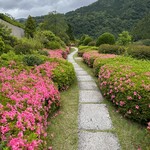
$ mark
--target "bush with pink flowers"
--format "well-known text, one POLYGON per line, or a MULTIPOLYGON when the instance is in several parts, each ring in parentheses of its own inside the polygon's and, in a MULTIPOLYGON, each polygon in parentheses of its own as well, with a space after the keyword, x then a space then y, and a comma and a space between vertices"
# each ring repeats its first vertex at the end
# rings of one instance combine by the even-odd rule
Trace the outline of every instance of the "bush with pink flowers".
POLYGON ((93 51, 95 52, 86 52, 83 54, 83 58, 86 64, 87 63, 91 68, 91 65, 94 69, 95 75, 98 76, 99 80, 99 86, 101 90, 104 97, 112 102, 118 110, 121 113, 126 117, 145 125, 148 124, 148 125, 147 129, 150 130, 150 65, 149 61, 145 61, 137 60, 133 58, 113 55, 107 54, 98 54, 98 52, 93 51), (93 65, 93 61, 94 59, 94 63, 93 65))
POLYGON ((146 123, 150 121, 150 69, 150 64, 147 62, 138 62, 138 60, 136 64, 136 62, 127 62, 126 64, 122 64, 122 62, 107 64, 101 67, 99 74, 99 85, 102 92, 105 97, 114 103, 114 104, 118 109, 119 112, 123 113, 123 115, 136 121, 142 123, 146 123))
MULTIPOLYGON (((6 54, 2 54, 0 58, 1 65, 0 66, 0 129, 0 149, 11 149, 13 150, 26 149, 30 150, 35 149, 47 149, 46 138, 47 133, 48 117, 50 115, 60 107, 60 95, 59 90, 64 90, 68 88, 73 82, 75 77, 75 73, 72 64, 71 64, 65 60, 62 52, 58 51, 54 57, 49 56, 49 57, 35 53, 34 55, 38 57, 43 60, 42 64, 36 64, 36 66, 26 64, 22 61, 26 55, 17 55, 13 52, 10 52, 6 54), (60 57, 56 56, 59 55, 60 57)), ((65 52, 65 58, 69 52, 69 48, 65 52)))
POLYGON ((0 89, 0 95, 1 99, 0 112, 1 117, 0 120, 1 142, 3 147, 7 147, 13 150, 24 149, 36 149, 39 147, 44 148, 45 142, 44 140, 46 136, 47 118, 50 113, 56 108, 59 107, 60 103, 59 101, 60 99, 59 92, 53 83, 52 79, 53 69, 59 64, 55 63, 46 62, 46 63, 33 68, 32 70, 27 71, 25 70, 20 72, 14 69, 2 67, 0 70, 0 82, 1 80, 0 89))
POLYGON ((91 51, 89 52, 85 52, 83 55, 83 59, 86 64, 88 64, 89 67, 93 67, 94 60, 97 58, 107 59, 110 58, 114 58, 117 56, 113 54, 99 54, 98 51, 91 51))

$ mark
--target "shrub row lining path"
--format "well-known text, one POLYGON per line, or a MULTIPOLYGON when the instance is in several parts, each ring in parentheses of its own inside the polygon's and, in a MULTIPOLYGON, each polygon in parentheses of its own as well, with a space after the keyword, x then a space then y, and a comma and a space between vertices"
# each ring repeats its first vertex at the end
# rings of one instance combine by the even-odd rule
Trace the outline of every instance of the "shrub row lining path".
POLYGON ((109 115, 108 110, 105 104, 102 104, 103 100, 103 98, 97 86, 92 77, 77 64, 73 58, 73 55, 79 50, 75 47, 75 51, 68 56, 68 61, 72 63, 74 67, 77 76, 79 87, 79 102, 78 119, 79 139, 79 141, 78 150, 119 150, 121 149, 117 138, 114 134, 110 132, 106 132, 106 130, 110 130, 111 131, 113 129, 112 122, 109 115))

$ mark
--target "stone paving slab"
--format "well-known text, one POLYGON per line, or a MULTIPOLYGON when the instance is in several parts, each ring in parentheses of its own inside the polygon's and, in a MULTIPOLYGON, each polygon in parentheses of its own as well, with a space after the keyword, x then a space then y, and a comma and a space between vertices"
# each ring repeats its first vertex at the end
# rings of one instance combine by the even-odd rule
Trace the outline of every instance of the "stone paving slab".
POLYGON ((80 80, 79 85, 80 90, 98 90, 98 88, 95 82, 88 82, 90 81, 86 82, 81 82, 80 80))
POLYGON ((79 65, 75 64, 72 65, 76 68, 81 68, 79 65))
POLYGON ((107 109, 105 104, 80 104, 79 109, 79 119, 78 117, 79 125, 79 129, 90 130, 105 130, 112 129, 112 123, 107 109))
POLYGON ((89 75, 80 76, 78 75, 77 77, 78 81, 94 81, 92 77, 89 75))
POLYGON ((85 71, 78 71, 76 74, 79 76, 83 75, 87 75, 89 74, 85 71))
POLYGON ((92 103, 102 102, 103 100, 102 94, 98 91, 96 91, 90 90, 92 91, 86 90, 80 90, 79 93, 79 101, 83 103, 84 102, 94 102, 92 103))
POLYGON ((75 71, 85 71, 80 67, 75 67, 75 69, 74 67, 75 71))
POLYGON ((113 134, 112 133, 100 132, 95 133, 83 131, 82 130, 79 134, 79 145, 78 150, 121 150, 120 145, 118 143, 117 137, 113 134))
POLYGON ((78 60, 82 60, 84 58, 80 57, 77 57, 74 59, 78 60))

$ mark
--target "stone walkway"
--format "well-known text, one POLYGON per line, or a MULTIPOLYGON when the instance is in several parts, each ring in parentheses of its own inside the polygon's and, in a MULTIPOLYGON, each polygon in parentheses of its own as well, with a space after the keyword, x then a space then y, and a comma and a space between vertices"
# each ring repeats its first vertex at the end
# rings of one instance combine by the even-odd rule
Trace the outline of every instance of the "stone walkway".
POLYGON ((76 50, 68 56, 68 61, 72 63, 74 66, 78 81, 79 87, 79 110, 78 115, 79 113, 78 119, 79 139, 79 141, 78 150, 119 150, 121 149, 118 143, 118 140, 116 136, 110 132, 105 131, 107 130, 111 130, 113 128, 111 119, 110 118, 107 108, 105 104, 102 104, 103 98, 96 84, 91 76, 85 71, 74 61, 73 56, 77 51, 77 47, 76 50))

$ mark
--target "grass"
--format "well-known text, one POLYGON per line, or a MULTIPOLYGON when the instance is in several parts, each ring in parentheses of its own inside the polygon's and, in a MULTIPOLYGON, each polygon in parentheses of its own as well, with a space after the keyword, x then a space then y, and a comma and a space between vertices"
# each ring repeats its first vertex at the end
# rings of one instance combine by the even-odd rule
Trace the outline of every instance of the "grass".
POLYGON ((78 113, 78 105, 79 91, 78 86, 77 79, 76 79, 72 86, 66 91, 62 92, 61 93, 61 102, 60 113, 59 115, 52 119, 50 117, 50 124, 47 131, 48 133, 47 140, 48 146, 52 146, 53 150, 77 150, 78 144, 78 119, 77 121, 78 113))
MULTIPOLYGON (((107 106, 113 123, 114 129, 111 131, 114 133, 118 136, 119 142, 121 146, 122 150, 150 150, 150 134, 146 129, 146 127, 140 125, 132 121, 125 118, 120 114, 116 112, 115 108, 112 104, 112 103, 107 100, 104 100, 104 102, 107 106)), ((97 84, 98 84, 98 81, 96 77, 94 77, 94 72, 93 74, 92 68, 90 68, 85 64, 84 64, 82 60, 76 60, 77 63, 92 76, 97 84)), ((77 57, 77 54, 73 56, 76 57, 77 57)))

